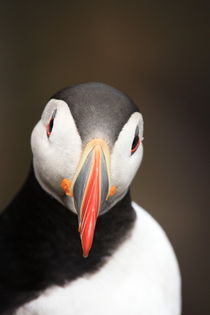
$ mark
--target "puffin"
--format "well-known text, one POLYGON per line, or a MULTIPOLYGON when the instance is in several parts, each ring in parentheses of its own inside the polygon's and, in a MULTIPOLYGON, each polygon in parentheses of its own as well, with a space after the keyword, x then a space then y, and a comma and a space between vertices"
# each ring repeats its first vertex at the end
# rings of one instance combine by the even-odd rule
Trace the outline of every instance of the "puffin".
POLYGON ((143 117, 137 106, 126 94, 104 83, 90 82, 67 87, 53 95, 46 104, 40 119, 32 131, 31 142, 33 157, 28 176, 22 188, 0 216, 0 315, 167 315, 179 315, 181 311, 181 278, 177 259, 172 246, 163 229, 148 212, 131 200, 130 185, 141 163, 143 155, 143 117))

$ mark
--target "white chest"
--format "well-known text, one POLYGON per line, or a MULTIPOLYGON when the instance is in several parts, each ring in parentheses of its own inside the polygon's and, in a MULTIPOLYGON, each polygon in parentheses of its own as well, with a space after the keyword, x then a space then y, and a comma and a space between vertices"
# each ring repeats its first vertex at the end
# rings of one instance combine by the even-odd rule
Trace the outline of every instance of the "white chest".
POLYGON ((20 308, 15 315, 105 315, 109 314, 120 315, 154 315, 176 315, 180 314, 180 279, 179 272, 175 256, 170 244, 163 231, 153 218, 141 208, 135 205, 135 209, 138 217, 135 227, 131 236, 127 241, 122 244, 118 250, 112 257, 99 271, 94 274, 85 276, 71 283, 64 288, 56 287, 47 290, 42 296, 20 308))

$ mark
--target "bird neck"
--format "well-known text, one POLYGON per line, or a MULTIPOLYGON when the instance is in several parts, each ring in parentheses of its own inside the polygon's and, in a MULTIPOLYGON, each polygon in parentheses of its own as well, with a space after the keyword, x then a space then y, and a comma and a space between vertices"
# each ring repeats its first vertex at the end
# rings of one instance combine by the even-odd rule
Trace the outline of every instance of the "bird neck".
POLYGON ((0 229, 1 233, 0 244, 0 250, 5 253, 0 262, 0 289, 4 287, 6 288, 5 294, 0 297, 0 312, 8 309, 8 305, 12 309, 33 299, 37 296, 44 290, 54 285, 63 285, 80 277, 88 273, 90 274, 96 272, 111 256, 125 239, 129 237, 131 231, 135 221, 135 213, 132 207, 129 193, 109 211, 98 218, 93 244, 91 251, 88 258, 83 258, 79 234, 77 229, 78 223, 77 216, 44 191, 36 180, 33 169, 32 168, 24 186, 18 194, 0 217, 0 229))
POLYGON ((10 223, 14 228, 12 236, 18 250, 17 257, 20 265, 23 261, 27 266, 27 270, 24 270, 25 274, 29 273, 28 279, 33 279, 29 286, 36 287, 40 289, 53 284, 57 284, 61 285, 78 277, 85 273, 92 273, 102 266, 123 241, 128 238, 135 221, 135 213, 131 205, 130 192, 108 212, 98 218, 93 244, 91 251, 88 257, 83 259, 80 239, 78 231, 78 219, 76 215, 66 208, 42 189, 37 181, 32 168, 24 186, 20 192, 5 212, 5 216, 9 219, 5 226, 10 223), (43 278, 43 272, 47 267, 47 273, 43 278))

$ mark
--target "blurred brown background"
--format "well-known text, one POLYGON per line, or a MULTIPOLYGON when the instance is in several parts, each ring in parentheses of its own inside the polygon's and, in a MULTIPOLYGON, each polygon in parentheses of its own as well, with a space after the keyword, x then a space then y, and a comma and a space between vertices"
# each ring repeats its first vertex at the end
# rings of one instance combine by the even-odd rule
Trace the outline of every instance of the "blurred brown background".
POLYGON ((173 244, 179 260, 183 282, 183 315, 208 314, 209 298, 207 291, 208 280, 209 244, 208 170, 209 146, 208 134, 210 118, 207 81, 209 70, 208 32, 210 27, 207 17, 209 7, 201 1, 178 4, 165 1, 121 1, 106 2, 88 1, 78 1, 73 4, 69 1, 36 2, 36 6, 30 5, 28 1, 0 1, 0 33, 1 37, 0 56, 0 135, 1 151, 0 158, 1 180, 0 208, 3 209, 21 185, 26 176, 31 159, 30 144, 30 133, 49 97, 58 90, 69 85, 87 81, 99 81, 107 83, 126 92, 139 106, 145 119, 144 161, 132 187, 133 198, 153 215, 164 228, 173 244))

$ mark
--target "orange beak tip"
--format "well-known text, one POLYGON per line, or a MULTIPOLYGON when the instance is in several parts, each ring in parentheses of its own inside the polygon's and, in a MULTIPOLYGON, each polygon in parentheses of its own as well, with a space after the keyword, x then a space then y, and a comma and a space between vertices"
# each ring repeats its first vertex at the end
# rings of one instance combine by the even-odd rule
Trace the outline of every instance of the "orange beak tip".
POLYGON ((89 246, 85 247, 83 241, 82 243, 83 257, 86 258, 87 258, 89 254, 90 248, 89 246))
POLYGON ((84 250, 83 248, 83 257, 86 258, 87 258, 89 254, 89 250, 84 250))

